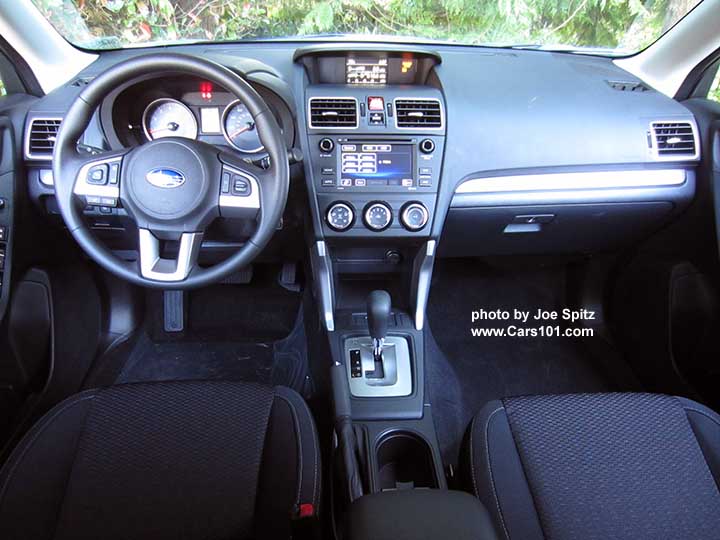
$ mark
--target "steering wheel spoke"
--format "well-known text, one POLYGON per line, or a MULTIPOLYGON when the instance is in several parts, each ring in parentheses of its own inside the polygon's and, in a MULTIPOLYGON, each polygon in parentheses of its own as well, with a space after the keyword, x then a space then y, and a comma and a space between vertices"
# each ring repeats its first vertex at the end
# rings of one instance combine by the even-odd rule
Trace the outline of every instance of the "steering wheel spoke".
POLYGON ((138 228, 139 238, 139 258, 140 270, 142 277, 155 281, 166 282, 181 282, 187 278, 196 266, 203 236, 203 232, 190 232, 182 233, 179 240, 177 256, 173 258, 162 258, 162 242, 150 229, 138 228))
POLYGON ((221 172, 220 192, 218 202, 221 216, 232 218, 256 218, 261 206, 261 188, 264 172, 255 166, 243 165, 236 163, 231 164, 223 162, 221 172))
POLYGON ((122 165, 122 160, 129 150, 124 150, 89 156, 80 163, 73 189, 74 196, 78 197, 87 205, 110 207, 118 207, 120 200, 120 188, 122 165))

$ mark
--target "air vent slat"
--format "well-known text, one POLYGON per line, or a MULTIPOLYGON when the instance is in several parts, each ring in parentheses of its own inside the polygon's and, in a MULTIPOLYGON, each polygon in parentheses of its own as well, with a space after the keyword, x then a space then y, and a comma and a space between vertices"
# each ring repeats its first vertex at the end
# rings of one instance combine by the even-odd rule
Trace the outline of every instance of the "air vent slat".
POLYGON ((61 119, 52 119, 34 118, 31 122, 28 138, 27 152, 28 157, 46 159, 51 159, 57 134, 61 123, 61 119))
POLYGON ((315 128, 358 128, 358 120, 357 101, 353 98, 310 98, 310 127, 315 128))
POLYGON ((396 124, 398 128, 413 129, 438 129, 442 128, 442 113, 440 101, 433 99, 396 99, 395 104, 396 124))
POLYGON ((693 159, 697 157, 697 142, 694 129, 692 124, 688 122, 653 122, 651 125, 653 149, 659 158, 686 159, 693 159))

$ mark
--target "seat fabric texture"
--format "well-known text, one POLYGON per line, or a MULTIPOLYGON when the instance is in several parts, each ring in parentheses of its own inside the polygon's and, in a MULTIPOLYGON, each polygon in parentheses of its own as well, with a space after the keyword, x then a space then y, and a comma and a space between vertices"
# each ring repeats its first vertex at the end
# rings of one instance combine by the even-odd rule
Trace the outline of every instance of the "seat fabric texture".
POLYGON ((480 498, 492 514, 501 538, 530 540, 611 539, 654 540, 691 538, 695 540, 720 538, 720 416, 701 404, 682 398, 651 394, 615 393, 611 394, 577 394, 516 397, 490 402, 475 417, 467 433, 463 447, 461 473, 467 489, 480 498))
POLYGON ((317 435, 311 414, 301 396, 286 388, 235 382, 200 381, 129 384, 87 391, 65 400, 45 415, 21 441, 0 473, 0 538, 10 539, 198 539, 290 538, 293 517, 298 515, 300 504, 316 513, 320 502, 320 459, 317 435))

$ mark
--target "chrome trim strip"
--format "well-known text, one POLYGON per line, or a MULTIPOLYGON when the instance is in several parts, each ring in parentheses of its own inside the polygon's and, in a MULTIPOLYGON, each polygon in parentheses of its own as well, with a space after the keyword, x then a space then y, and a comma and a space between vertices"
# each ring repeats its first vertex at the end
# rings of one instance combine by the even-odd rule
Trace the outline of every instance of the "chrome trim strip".
POLYGON ((445 114, 443 101, 438 98, 428 97, 405 97, 402 96, 393 98, 393 115, 395 119, 395 128, 400 130, 420 132, 427 131, 441 131, 445 129, 445 114), (429 101, 434 101, 438 103, 440 107, 440 111, 441 123, 440 127, 399 127, 397 121, 397 108, 396 103, 398 100, 429 101))
POLYGON ((593 171, 580 172, 552 173, 502 176, 470 179, 459 185, 454 193, 459 194, 496 193, 526 191, 545 191, 562 190, 566 191, 604 189, 671 186, 681 186, 686 180, 686 171, 682 169, 655 169, 651 170, 593 171))
POLYGON ((429 294, 436 250, 436 240, 428 240, 420 249, 414 260, 413 267, 411 298, 411 305, 414 311, 414 316, 415 328, 419 331, 424 328, 425 315, 429 294))
POLYGON ((651 140, 651 149, 652 157, 658 161, 668 162, 687 161, 698 160, 700 157, 700 140, 697 126, 694 120, 686 118, 682 119, 676 119, 660 120, 654 120, 650 123, 649 132, 651 140), (694 155, 670 156, 660 156, 658 152, 656 135, 653 126, 656 124, 661 124, 664 123, 672 123, 677 124, 686 123, 690 125, 693 134, 695 151, 694 155))
POLYGON ((334 325, 334 297, 333 278, 330 258, 325 241, 317 241, 311 250, 311 265, 314 278, 317 285, 317 293, 319 306, 324 323, 327 331, 331 332, 335 330, 334 325))
POLYGON ((89 184, 84 180, 87 176, 89 169, 97 165, 108 164, 116 162, 121 163, 122 157, 118 157, 106 158, 88 162, 82 166, 75 180, 75 184, 73 188, 73 194, 80 196, 95 196, 113 198, 119 199, 120 193, 119 184, 120 178, 117 185, 99 185, 89 184))
POLYGON ((29 122, 28 126, 25 133, 24 150, 25 158, 29 160, 46 161, 52 160, 52 153, 48 155, 42 155, 32 154, 30 151, 30 137, 32 130, 32 126, 35 121, 58 121, 62 122, 64 118, 62 117, 32 117, 29 122))
POLYGON ((260 190, 258 181, 254 176, 228 165, 223 164, 222 170, 245 177, 250 182, 251 188, 250 195, 245 197, 223 194, 219 195, 219 206, 229 208, 260 209, 260 190))
POLYGON ((358 99, 352 96, 313 96, 308 98, 307 117, 309 129, 320 130, 340 130, 359 129, 360 118, 359 105, 358 99), (331 99, 338 99, 353 100, 355 103, 356 121, 355 126, 339 126, 335 127, 321 126, 313 126, 311 122, 311 104, 313 100, 329 100, 331 99))
POLYGON ((186 279, 194 265, 202 243, 203 232, 183 233, 181 237, 177 259, 163 259, 160 255, 160 242, 149 229, 138 229, 139 237, 139 254, 141 275, 145 278, 165 282, 176 282, 186 279))

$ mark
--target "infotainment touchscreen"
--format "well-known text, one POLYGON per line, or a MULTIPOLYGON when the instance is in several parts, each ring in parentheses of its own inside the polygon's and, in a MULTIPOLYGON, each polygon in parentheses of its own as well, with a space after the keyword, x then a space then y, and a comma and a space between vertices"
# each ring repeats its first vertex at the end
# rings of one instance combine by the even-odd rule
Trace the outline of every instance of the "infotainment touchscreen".
POLYGON ((413 146, 408 144, 393 144, 382 142, 359 142, 357 143, 343 143, 341 147, 341 186, 343 178, 350 186, 349 180, 354 186, 373 185, 388 185, 413 186, 413 146))

